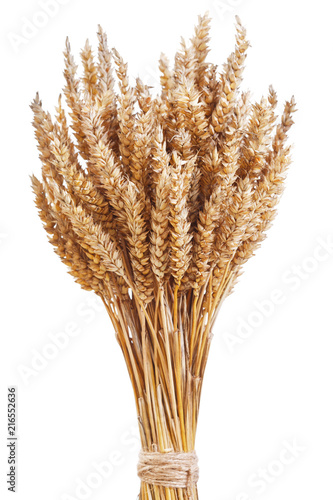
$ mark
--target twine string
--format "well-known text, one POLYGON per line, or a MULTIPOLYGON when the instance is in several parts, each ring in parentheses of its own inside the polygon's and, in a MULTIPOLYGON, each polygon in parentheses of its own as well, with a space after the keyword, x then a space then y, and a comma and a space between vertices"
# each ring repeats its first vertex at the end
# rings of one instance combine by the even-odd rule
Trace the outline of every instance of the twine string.
POLYGON ((141 451, 139 455, 139 461, 137 469, 138 475, 143 482, 170 488, 190 488, 197 483, 199 476, 198 458, 195 452, 170 452, 166 453, 141 451))

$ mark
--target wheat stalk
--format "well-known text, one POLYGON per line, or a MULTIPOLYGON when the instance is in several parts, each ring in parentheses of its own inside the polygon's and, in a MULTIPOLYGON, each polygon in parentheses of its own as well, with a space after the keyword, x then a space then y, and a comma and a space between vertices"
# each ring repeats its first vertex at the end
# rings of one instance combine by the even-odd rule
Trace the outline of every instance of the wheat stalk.
MULTIPOLYGON (((139 79, 131 86, 126 64, 118 52, 108 48, 106 33, 98 26, 98 56, 96 60, 88 40, 81 52, 83 76, 79 78, 68 40, 65 49, 65 96, 70 118, 69 126, 60 98, 54 120, 43 108, 38 93, 31 106, 34 116, 33 123, 42 165, 42 181, 32 175, 32 185, 39 214, 52 245, 78 283, 86 290, 93 291, 100 296, 110 317, 129 372, 134 391, 143 451, 149 452, 192 452, 194 447, 202 384, 212 337, 211 333, 217 312, 239 276, 243 265, 259 246, 272 222, 283 188, 286 170, 290 162, 290 148, 286 143, 295 107, 294 98, 286 103, 280 122, 276 125, 277 95, 271 86, 267 96, 249 106, 249 93, 241 93, 240 88, 249 41, 240 20, 236 17, 236 44, 221 73, 207 61, 210 19, 206 13, 199 21, 189 46, 183 40, 172 69, 164 54, 160 58, 161 94, 155 96, 139 79), (118 78, 119 94, 114 88, 118 78)), ((142 481, 140 500, 177 500, 196 499, 198 494, 195 483, 188 488, 169 487, 142 481)))

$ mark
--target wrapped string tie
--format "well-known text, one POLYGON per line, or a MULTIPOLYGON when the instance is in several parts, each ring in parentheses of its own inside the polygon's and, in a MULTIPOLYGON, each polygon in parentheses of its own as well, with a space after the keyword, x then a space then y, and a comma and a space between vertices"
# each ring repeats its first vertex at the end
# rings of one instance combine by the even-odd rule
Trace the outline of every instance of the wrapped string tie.
POLYGON ((187 488, 189 489, 197 483, 199 476, 198 459, 195 451, 191 452, 167 452, 163 453, 157 452, 147 452, 141 451, 139 455, 139 461, 137 469, 138 475, 143 482, 170 488, 187 488))

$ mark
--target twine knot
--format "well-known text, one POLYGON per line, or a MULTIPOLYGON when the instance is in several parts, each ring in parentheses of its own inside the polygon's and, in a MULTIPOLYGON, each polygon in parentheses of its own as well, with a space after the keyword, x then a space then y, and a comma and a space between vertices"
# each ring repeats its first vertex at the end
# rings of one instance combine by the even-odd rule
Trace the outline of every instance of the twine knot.
POLYGON ((198 458, 195 451, 189 452, 149 452, 141 451, 139 455, 139 461, 137 469, 138 475, 142 481, 149 484, 153 484, 170 488, 187 488, 189 489, 197 483, 199 476, 198 458))

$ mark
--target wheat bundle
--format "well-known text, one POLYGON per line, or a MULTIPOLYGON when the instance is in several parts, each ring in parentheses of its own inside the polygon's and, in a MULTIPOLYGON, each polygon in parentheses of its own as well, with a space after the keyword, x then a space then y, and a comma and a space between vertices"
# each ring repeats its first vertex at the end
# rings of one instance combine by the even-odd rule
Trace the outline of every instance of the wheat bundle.
POLYGON ((282 116, 278 122, 276 114, 277 96, 273 88, 269 88, 268 96, 251 105, 248 93, 239 91, 248 45, 245 29, 236 17, 236 46, 221 71, 207 61, 210 20, 207 14, 200 17, 193 37, 187 46, 183 39, 172 70, 164 54, 160 58, 161 92, 157 96, 139 79, 130 86, 127 65, 116 50, 108 48, 106 34, 98 28, 98 58, 94 57, 88 40, 81 53, 84 74, 80 79, 67 39, 65 51, 64 92, 71 122, 69 127, 60 97, 54 120, 43 108, 38 94, 32 104, 35 131, 42 164, 42 181, 32 175, 32 184, 40 217, 55 251, 83 289, 93 291, 101 298, 110 317, 128 369, 134 392, 142 445, 138 470, 141 481, 140 500, 178 500, 197 499, 198 466, 195 451, 195 440, 202 384, 212 337, 212 328, 219 308, 234 286, 244 264, 260 245, 275 215, 290 157, 290 147, 286 143, 295 107, 294 98, 286 102, 282 116), (114 89, 118 79, 119 93, 114 89))

